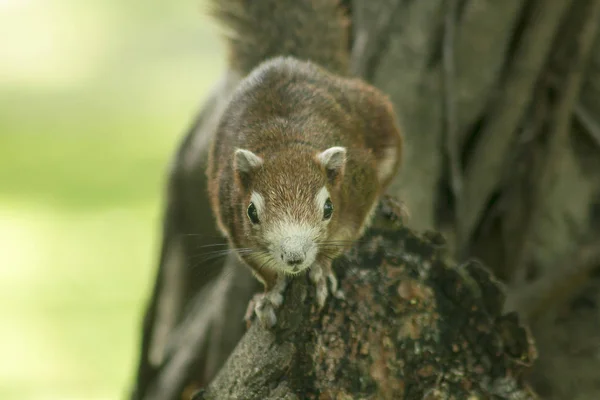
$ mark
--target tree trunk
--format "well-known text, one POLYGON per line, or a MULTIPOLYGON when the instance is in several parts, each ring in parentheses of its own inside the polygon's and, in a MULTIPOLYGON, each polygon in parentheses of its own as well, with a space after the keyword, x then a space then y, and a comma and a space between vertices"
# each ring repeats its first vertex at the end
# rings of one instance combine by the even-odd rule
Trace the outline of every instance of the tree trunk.
POLYGON ((242 320, 248 301, 259 288, 250 274, 233 259, 211 263, 198 257, 208 246, 224 243, 216 232, 206 196, 205 166, 207 146, 228 94, 235 86, 238 78, 227 73, 211 95, 175 157, 167 197, 162 248, 156 283, 144 322, 142 345, 133 399, 180 399, 194 388, 206 387, 204 398, 308 398, 321 392, 321 398, 467 398, 467 393, 485 398, 530 398, 521 376, 532 356, 525 331, 499 308, 500 294, 486 297, 497 284, 476 266, 454 268, 450 259, 480 258, 507 287, 506 311, 516 310, 531 323, 540 358, 528 378, 545 399, 599 399, 600 285, 593 271, 600 263, 600 46, 598 39, 600 0, 379 0, 355 0, 352 5, 353 72, 389 93, 401 121, 407 142, 403 169, 389 192, 404 201, 411 215, 406 225, 414 231, 435 230, 443 233, 449 258, 440 256, 431 240, 399 227, 389 232, 368 231, 368 238, 385 242, 385 256, 366 261, 370 249, 358 246, 343 260, 356 271, 340 281, 348 293, 346 301, 332 300, 320 315, 309 309, 311 294, 298 279, 291 287, 280 317, 283 323, 274 336, 253 325, 247 332, 242 320), (508 397, 511 389, 522 397, 508 397))

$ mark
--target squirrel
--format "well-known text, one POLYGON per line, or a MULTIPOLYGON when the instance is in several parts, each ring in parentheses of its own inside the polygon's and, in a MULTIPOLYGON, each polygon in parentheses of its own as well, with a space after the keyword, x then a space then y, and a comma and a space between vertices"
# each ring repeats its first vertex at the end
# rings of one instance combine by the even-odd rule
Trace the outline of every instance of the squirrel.
POLYGON ((212 15, 230 30, 228 37, 228 67, 242 78, 221 115, 209 153, 207 173, 210 202, 218 226, 230 245, 266 289, 251 303, 258 318, 265 327, 273 327, 277 320, 275 312, 284 301, 283 295, 291 277, 307 272, 311 282, 315 285, 318 308, 322 309, 329 295, 342 296, 331 262, 359 239, 370 222, 379 199, 401 167, 403 139, 391 102, 380 90, 357 78, 349 77, 349 23, 339 0, 211 0, 212 15))

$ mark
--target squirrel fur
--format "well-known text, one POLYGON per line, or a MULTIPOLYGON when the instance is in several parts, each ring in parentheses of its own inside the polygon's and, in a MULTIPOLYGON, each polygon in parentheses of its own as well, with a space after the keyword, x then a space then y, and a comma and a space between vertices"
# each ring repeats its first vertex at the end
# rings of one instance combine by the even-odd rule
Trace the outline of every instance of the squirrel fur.
POLYGON ((211 205, 219 227, 235 251, 265 286, 266 291, 255 302, 255 313, 267 327, 276 323, 275 310, 283 303, 283 294, 289 277, 307 271, 316 288, 318 304, 322 307, 330 291, 339 296, 337 281, 331 267, 331 262, 360 237, 368 224, 379 198, 401 167, 402 139, 392 104, 379 90, 359 79, 346 77, 349 61, 348 20, 337 0, 211 0, 214 15, 229 28, 229 67, 244 77, 232 95, 221 117, 210 152, 207 172, 211 205))

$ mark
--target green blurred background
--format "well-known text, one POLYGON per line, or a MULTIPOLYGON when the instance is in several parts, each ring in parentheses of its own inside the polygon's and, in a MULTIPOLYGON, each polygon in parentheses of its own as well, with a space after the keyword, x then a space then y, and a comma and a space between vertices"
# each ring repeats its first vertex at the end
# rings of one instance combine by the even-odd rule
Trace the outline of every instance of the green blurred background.
POLYGON ((224 65, 223 49, 215 25, 204 15, 203 0, 164 1, 120 0, 89 1, 77 0, 0 0, 0 399, 88 400, 124 398, 134 372, 142 310, 154 276, 165 175, 171 155, 224 65))

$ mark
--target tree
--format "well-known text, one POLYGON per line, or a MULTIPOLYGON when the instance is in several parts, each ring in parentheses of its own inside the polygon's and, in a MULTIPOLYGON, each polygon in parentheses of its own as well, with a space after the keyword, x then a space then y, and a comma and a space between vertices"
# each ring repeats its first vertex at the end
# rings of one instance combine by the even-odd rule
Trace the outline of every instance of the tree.
MULTIPOLYGON (((435 297, 422 314, 487 322, 487 334, 513 346, 495 348, 503 357, 492 360, 475 387, 506 398, 511 390, 525 398, 531 397, 522 374, 534 357, 527 333, 508 311, 516 310, 531 326, 540 357, 528 379, 544 398, 598 398, 597 377, 600 361, 596 356, 600 318, 595 308, 600 302, 600 292, 592 271, 600 264, 600 129, 597 119, 600 112, 600 42, 596 40, 600 14, 600 0, 420 0, 355 0, 351 5, 353 72, 389 93, 402 122, 407 144, 403 170, 390 191, 405 203, 412 216, 404 226, 382 236, 390 246, 406 246, 405 238, 415 245, 406 252, 420 259, 414 270, 423 270, 431 263, 452 283, 445 296, 466 301, 462 307, 439 309, 442 286, 426 274, 414 279, 415 286, 435 297), (454 269, 452 259, 463 260, 478 258, 508 287, 503 311, 500 294, 485 296, 500 284, 470 263, 454 269), (431 235, 414 234, 428 229, 443 233, 447 251, 439 250, 431 235), (426 252, 438 254, 427 262, 426 252)), ((250 361, 267 368, 269 335, 252 326, 246 334, 242 320, 248 300, 260 288, 232 257, 224 263, 196 262, 201 246, 223 244, 217 234, 206 197, 205 166, 207 145, 227 96, 237 81, 225 72, 175 156, 170 176, 164 220, 162 248, 156 282, 145 318, 138 374, 132 399, 180 399, 182 390, 213 383, 206 396, 227 385, 235 388, 231 369, 250 361), (250 348, 259 342, 268 347, 250 348)), ((299 314, 307 323, 277 343, 279 347, 301 337, 302 346, 314 345, 324 330, 323 322, 297 300, 304 290, 301 282, 294 283, 282 314, 285 328, 298 327, 299 314)), ((385 274, 381 259, 364 261, 366 250, 356 246, 362 262, 352 264, 365 274, 368 284, 348 276, 341 281, 349 289, 367 285, 368 291, 398 282, 385 274), (368 279, 374 268, 381 272, 368 279)), ((430 374, 446 372, 418 358, 419 379, 403 376, 405 398, 422 398, 430 374)), ((290 377, 315 363, 290 350, 285 355, 290 377)), ((391 301, 389 297, 370 298, 372 317, 401 322, 403 315, 378 314, 376 305, 391 301)), ((464 361, 477 352, 478 340, 465 340, 458 352, 464 361)), ((321 317, 333 322, 344 303, 332 302, 321 317)), ((429 399, 460 389, 434 385, 429 399)), ((268 390, 283 392, 300 384, 292 379, 268 390)), ((465 322, 459 334, 469 338, 475 326, 465 322)), ((330 325, 335 332, 361 324, 356 324, 330 325)), ((372 241, 382 232, 370 231, 367 236, 372 241)), ((466 376, 477 370, 467 362, 466 376)), ((359 297, 350 297, 347 304, 359 304, 359 297)), ((366 366, 357 361, 357 371, 366 366)), ((449 339, 446 350, 453 348, 449 339)))

